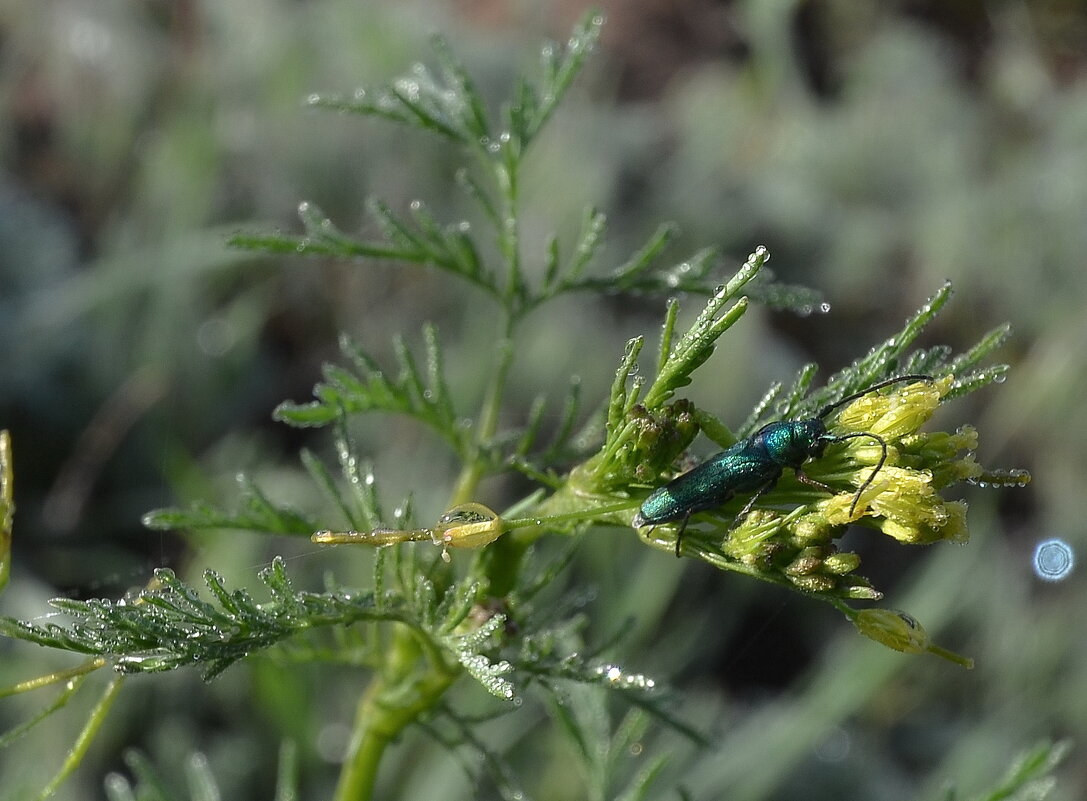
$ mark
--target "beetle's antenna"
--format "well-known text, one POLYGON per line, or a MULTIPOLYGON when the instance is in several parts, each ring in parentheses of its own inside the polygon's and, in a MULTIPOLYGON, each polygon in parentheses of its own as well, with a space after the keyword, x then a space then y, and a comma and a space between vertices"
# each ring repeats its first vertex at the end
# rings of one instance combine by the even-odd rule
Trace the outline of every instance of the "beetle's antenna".
POLYGON ((858 503, 863 493, 873 482, 876 476, 885 464, 887 457, 887 446, 885 440, 873 433, 869 432, 857 432, 834 437, 826 440, 830 442, 840 442, 855 438, 864 437, 868 437, 878 442, 881 449, 881 456, 877 464, 872 472, 862 485, 858 488, 850 508, 850 518, 852 518, 858 503))
POLYGON ((848 403, 874 391, 893 384, 906 381, 933 381, 934 377, 929 375, 921 374, 911 374, 894 377, 875 384, 866 389, 847 396, 823 408, 816 416, 821 419, 826 417, 832 411, 848 403))

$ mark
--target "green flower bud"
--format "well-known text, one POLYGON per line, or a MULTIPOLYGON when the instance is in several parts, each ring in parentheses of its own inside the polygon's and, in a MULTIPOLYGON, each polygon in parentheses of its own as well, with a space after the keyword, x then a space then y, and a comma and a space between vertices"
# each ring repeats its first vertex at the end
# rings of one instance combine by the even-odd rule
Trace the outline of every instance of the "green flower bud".
POLYGON ((785 567, 783 572, 787 575, 792 576, 799 576, 812 574, 819 569, 823 561, 824 549, 817 547, 809 547, 801 550, 789 565, 785 567))
POLYGON ((852 572, 858 568, 861 563, 861 559, 858 554, 849 552, 831 554, 823 560, 822 570, 825 572, 836 575, 845 575, 852 572))
POLYGON ((828 542, 836 532, 825 516, 817 512, 813 512, 804 515, 794 522, 789 528, 795 540, 801 543, 815 543, 828 542))
POLYGON ((834 577, 816 573, 812 574, 793 576, 788 576, 789 580, 797 587, 802 590, 808 592, 828 592, 834 590, 836 585, 836 581, 834 577))
POLYGON ((853 620, 854 624, 863 635, 897 651, 908 653, 923 653, 929 649, 930 639, 924 628, 912 617, 904 613, 887 609, 873 608, 859 611, 853 620))

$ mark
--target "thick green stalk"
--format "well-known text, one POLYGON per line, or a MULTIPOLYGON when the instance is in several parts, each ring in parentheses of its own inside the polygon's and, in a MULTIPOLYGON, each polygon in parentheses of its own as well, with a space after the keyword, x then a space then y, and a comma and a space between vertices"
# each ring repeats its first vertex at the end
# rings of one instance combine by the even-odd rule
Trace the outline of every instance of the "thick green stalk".
POLYGON ((358 703, 352 735, 333 801, 368 801, 373 800, 378 768, 387 746, 409 725, 433 706, 461 672, 430 659, 420 671, 419 662, 422 652, 415 633, 401 625, 396 631, 381 674, 375 677, 358 703))

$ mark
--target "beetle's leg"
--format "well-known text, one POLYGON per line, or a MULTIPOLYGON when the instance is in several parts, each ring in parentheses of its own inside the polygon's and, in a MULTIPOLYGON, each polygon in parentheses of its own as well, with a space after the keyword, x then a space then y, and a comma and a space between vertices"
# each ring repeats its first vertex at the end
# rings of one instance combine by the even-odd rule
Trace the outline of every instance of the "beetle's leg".
POLYGON ((751 511, 754 505, 761 496, 771 491, 775 487, 780 475, 779 475, 757 490, 745 504, 734 519, 733 523, 729 526, 729 531, 737 527, 747 516, 751 511))
POLYGON ((675 555, 677 559, 681 557, 681 544, 683 535, 687 526, 691 515, 689 510, 682 519, 676 534, 675 547, 675 555))
POLYGON ((799 467, 794 469, 796 479, 802 483, 825 491, 832 494, 837 493, 834 489, 827 485, 817 481, 809 477, 799 467))

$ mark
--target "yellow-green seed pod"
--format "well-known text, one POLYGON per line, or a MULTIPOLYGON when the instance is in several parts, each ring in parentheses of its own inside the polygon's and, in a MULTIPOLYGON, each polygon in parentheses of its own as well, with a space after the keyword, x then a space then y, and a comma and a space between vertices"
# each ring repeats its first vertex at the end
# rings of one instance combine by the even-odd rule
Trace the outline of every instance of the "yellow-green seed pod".
POLYGON ((912 617, 904 613, 887 609, 873 608, 859 611, 853 620, 854 624, 861 633, 870 638, 897 651, 908 653, 922 653, 928 650, 930 645, 930 638, 921 624, 912 617))

